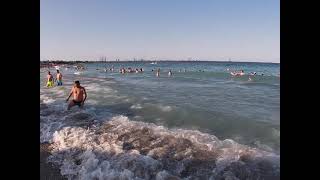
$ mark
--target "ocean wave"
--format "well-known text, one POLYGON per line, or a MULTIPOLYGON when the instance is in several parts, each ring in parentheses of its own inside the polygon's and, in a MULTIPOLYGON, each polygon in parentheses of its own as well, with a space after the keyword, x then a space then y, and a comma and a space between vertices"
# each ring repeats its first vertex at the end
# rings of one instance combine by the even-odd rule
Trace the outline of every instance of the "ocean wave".
POLYGON ((130 121, 126 116, 116 116, 98 126, 93 126, 90 128, 75 126, 64 127, 53 134, 52 139, 52 154, 49 159, 49 161, 61 166, 61 174, 66 176, 70 179, 111 179, 118 176, 128 179, 166 179, 169 177, 177 179, 192 179, 196 178, 205 179, 221 179, 229 177, 243 179, 254 179, 268 177, 279 177, 280 167, 278 155, 239 144, 234 141, 229 139, 221 141, 215 136, 192 130, 176 129, 168 129, 162 126, 142 122, 130 121))

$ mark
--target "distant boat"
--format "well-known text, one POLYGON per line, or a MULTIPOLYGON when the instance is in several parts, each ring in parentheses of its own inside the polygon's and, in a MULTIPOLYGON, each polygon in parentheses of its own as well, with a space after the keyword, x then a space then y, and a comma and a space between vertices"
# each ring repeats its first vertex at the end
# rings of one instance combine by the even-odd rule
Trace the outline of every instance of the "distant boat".
POLYGON ((153 63, 149 63, 152 64, 157 64, 157 62, 151 62, 153 63))
POLYGON ((59 70, 60 68, 60 66, 54 66, 56 70, 59 70))

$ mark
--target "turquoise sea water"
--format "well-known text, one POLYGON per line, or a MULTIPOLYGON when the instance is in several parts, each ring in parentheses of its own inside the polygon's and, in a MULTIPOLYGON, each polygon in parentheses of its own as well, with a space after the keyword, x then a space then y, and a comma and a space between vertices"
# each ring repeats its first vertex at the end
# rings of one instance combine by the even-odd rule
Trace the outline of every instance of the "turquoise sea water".
MULTIPOLYGON (((86 70, 81 71, 81 75, 73 74, 77 71, 73 68, 59 67, 64 77, 64 86, 48 89, 44 87, 45 81, 46 69, 40 69, 40 104, 47 107, 40 110, 42 114, 51 106, 54 112, 55 108, 66 109, 65 100, 74 80, 80 80, 81 84, 87 89, 88 99, 83 113, 89 114, 97 121, 101 122, 116 115, 121 115, 133 122, 144 122, 156 127, 163 127, 173 131, 177 129, 190 130, 214 136, 221 140, 228 139, 251 148, 279 155, 280 149, 280 64, 266 63, 205 62, 158 62, 154 64, 147 62, 112 62, 108 63, 95 63, 85 64, 86 70), (122 74, 118 72, 120 67, 143 68, 144 73, 130 73, 122 74), (239 77, 230 76, 230 71, 243 69, 245 73, 256 72, 255 76, 246 75, 239 77), (160 68, 160 77, 156 77, 154 69, 160 68), (115 71, 104 71, 105 67, 109 69, 114 66, 115 71), (169 69, 173 72, 173 76, 168 76, 169 69)), ((52 119, 58 118, 58 115, 51 114, 49 119, 43 120, 40 131, 42 142, 52 140, 54 132, 65 126, 58 123, 52 126, 52 119)), ((59 115, 60 119, 69 117, 71 113, 63 111, 64 115, 59 115)), ((71 112, 77 113, 78 108, 74 107, 71 112)), ((44 119, 49 116, 42 115, 44 119)))

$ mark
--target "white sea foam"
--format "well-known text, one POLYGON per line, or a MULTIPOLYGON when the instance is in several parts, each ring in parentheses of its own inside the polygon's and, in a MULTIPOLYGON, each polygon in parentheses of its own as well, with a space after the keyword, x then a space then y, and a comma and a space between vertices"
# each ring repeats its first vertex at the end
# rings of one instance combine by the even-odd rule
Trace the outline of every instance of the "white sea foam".
MULTIPOLYGON (((235 162, 241 162, 245 166, 251 163, 240 161, 244 156, 252 161, 258 160, 260 158, 268 160, 271 158, 273 162, 279 161, 278 156, 267 152, 251 148, 237 143, 229 139, 221 141, 214 136, 196 131, 179 129, 171 130, 164 127, 146 123, 130 121, 126 116, 116 116, 103 124, 92 128, 74 127, 65 127, 60 130, 55 132, 53 136, 53 149, 50 161, 55 163, 61 166, 61 173, 72 179, 92 179, 96 178, 101 179, 123 176, 129 179, 167 179, 164 177, 203 178, 210 178, 222 176, 229 167, 235 162), (198 168, 198 171, 189 170, 194 166, 198 168)), ((252 171, 248 176, 255 175, 252 171)))
POLYGON ((133 105, 129 108, 134 109, 140 109, 144 108, 140 105, 142 104, 137 104, 133 105))
POLYGON ((170 106, 164 106, 160 105, 157 107, 159 107, 161 111, 165 112, 169 112, 172 111, 173 108, 170 106))

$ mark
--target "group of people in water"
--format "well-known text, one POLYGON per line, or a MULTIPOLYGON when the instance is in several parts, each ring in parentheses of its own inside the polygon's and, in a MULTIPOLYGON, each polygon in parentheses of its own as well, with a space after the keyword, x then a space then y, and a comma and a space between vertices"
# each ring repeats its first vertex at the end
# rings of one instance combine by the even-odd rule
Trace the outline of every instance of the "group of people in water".
MULTIPOLYGON (((74 84, 66 101, 67 102, 69 101, 69 105, 68 106, 68 110, 72 107, 76 105, 77 105, 82 108, 87 97, 87 94, 85 88, 81 86, 79 81, 75 81, 74 84), (69 99, 73 94, 73 100, 70 101, 69 100, 69 99)), ((57 85, 58 86, 62 86, 62 75, 61 73, 57 68, 56 73, 56 78, 52 75, 50 71, 48 71, 47 77, 47 81, 46 86, 49 88, 54 87, 55 81, 57 85)), ((121 68, 119 69, 119 73, 123 74, 128 73, 140 73, 144 72, 143 68, 135 68, 135 69, 130 67, 126 69, 127 68, 121 68)), ((230 73, 231 75, 236 77, 245 75, 244 70, 240 70, 238 71, 231 71, 230 73)), ((156 68, 158 69, 153 69, 150 71, 154 72, 157 77, 161 76, 160 75, 160 68, 156 68)), ((249 77, 248 81, 250 81, 253 79, 250 77, 257 75, 257 73, 255 72, 252 72, 248 73, 249 77)), ((110 71, 110 72, 114 72, 114 68, 113 66, 110 68, 105 68, 105 72, 110 71)), ((82 66, 80 67, 78 66, 74 68, 77 70, 83 70, 86 68, 82 66)), ((172 69, 169 69, 168 74, 168 76, 172 76, 173 74, 171 70, 172 69)), ((181 68, 178 72, 182 72, 181 68)), ((199 72, 205 72, 200 70, 199 70, 199 72)), ((186 69, 184 69, 184 72, 186 72, 186 69)), ((231 69, 227 69, 228 72, 231 69)), ((261 74, 262 76, 265 74, 261 74)), ((280 73, 279 76, 280 78, 280 73)))
POLYGON ((126 69, 122 67, 122 68, 119 69, 119 73, 123 74, 128 73, 140 73, 144 72, 143 68, 138 69, 138 68, 135 69, 130 67, 126 69))
MULTIPOLYGON (((159 68, 155 70, 154 69, 150 70, 153 71, 151 72, 156 71, 156 76, 159 77, 160 75, 160 68, 159 68)), ((168 74, 168 76, 172 76, 173 74, 171 70, 172 69, 169 69, 168 74)))
MULTIPOLYGON (((81 86, 79 81, 75 81, 73 86, 66 101, 67 102, 69 102, 68 107, 67 109, 70 110, 70 108, 76 105, 77 105, 81 108, 83 107, 84 103, 87 98, 87 94, 85 88, 81 86), (70 102, 69 100, 72 95, 73 97, 73 98, 70 102)), ((57 86, 62 86, 62 75, 59 70, 57 70, 56 77, 55 79, 49 70, 47 76, 47 87, 50 88, 54 86, 54 82, 57 82, 57 86)))
MULTIPOLYGON (((241 70, 237 71, 231 71, 230 74, 235 77, 240 76, 246 75, 244 72, 244 70, 241 70)), ((249 75, 249 77, 248 81, 252 81, 252 76, 254 76, 258 74, 255 72, 251 72, 247 75, 249 75)), ((262 74, 261 72, 261 76, 264 76, 263 72, 262 74)), ((229 67, 227 70, 228 71, 230 71, 229 67)), ((280 73, 279 76, 280 78, 280 73)))
POLYGON ((47 85, 45 86, 49 87, 53 87, 54 86, 54 82, 57 82, 57 86, 62 86, 62 75, 59 70, 57 70, 56 77, 55 79, 53 76, 50 72, 51 71, 48 71, 47 80, 47 85))
MULTIPOLYGON (((144 72, 143 68, 132 68, 130 67, 126 68, 122 67, 120 68, 119 69, 119 73, 123 74, 128 73, 142 73, 144 72)), ((160 68, 156 69, 153 69, 150 71, 155 72, 156 72, 155 74, 158 78, 160 75, 160 68)), ((114 72, 114 68, 113 66, 110 68, 104 68, 104 71, 107 72, 108 72, 109 69, 110 72, 114 72)), ((172 76, 173 74, 171 70, 171 68, 168 72, 168 76, 172 76)), ((99 70, 101 69, 97 69, 95 70, 99 70)), ((180 70, 179 72, 181 72, 180 70)), ((186 70, 185 71, 186 73, 186 70)))

